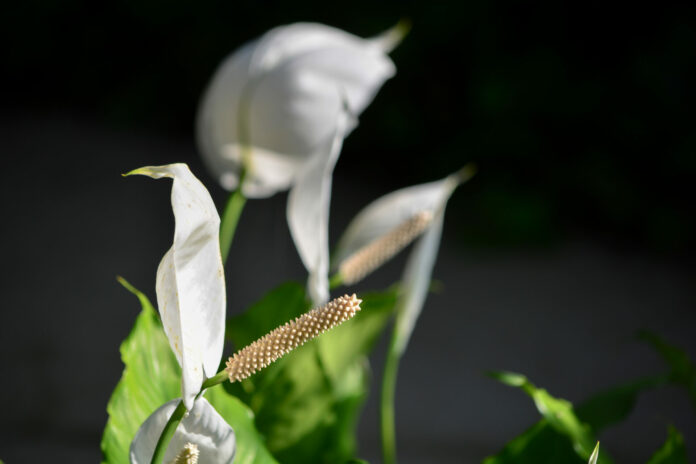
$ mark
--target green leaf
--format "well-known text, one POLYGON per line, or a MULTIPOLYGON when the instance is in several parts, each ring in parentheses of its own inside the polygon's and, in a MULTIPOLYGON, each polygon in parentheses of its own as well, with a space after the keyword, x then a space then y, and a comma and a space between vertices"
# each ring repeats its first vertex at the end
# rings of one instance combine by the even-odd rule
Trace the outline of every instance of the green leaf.
POLYGON ((556 431, 546 420, 542 419, 529 429, 506 444, 504 448, 496 455, 485 459, 483 464, 527 464, 552 463, 584 464, 585 461, 580 458, 574 450, 568 437, 556 431))
MULTIPOLYGON (((389 319, 395 303, 395 291, 363 296, 362 309, 353 319, 309 342, 243 382, 226 386, 226 390, 238 396, 254 411, 256 427, 266 438, 268 448, 280 462, 342 462, 352 457, 355 451, 355 429, 360 410, 366 398, 368 373, 366 356, 389 319)), ((282 285, 272 291, 242 315, 230 320, 227 332, 236 347, 243 347, 277 327, 309 310, 303 286, 292 283, 282 285)))
POLYGON ((339 390, 344 383, 344 375, 349 366, 357 361, 363 361, 366 354, 370 352, 376 341, 389 320, 396 302, 397 290, 393 288, 383 293, 368 293, 362 297, 361 311, 352 319, 332 330, 331 336, 319 338, 320 354, 325 370, 333 383, 335 388, 339 390))
POLYGON ((222 386, 218 385, 206 390, 205 396, 211 404, 218 412, 234 429, 237 446, 234 462, 236 464, 272 464, 277 463, 265 446, 263 439, 255 428, 253 412, 237 398, 227 393, 222 386))
MULTIPOLYGON (((117 385, 107 407, 109 417, 101 445, 104 456, 103 463, 118 464, 129 462, 128 453, 131 442, 139 427, 152 412, 166 402, 181 396, 181 371, 163 330, 158 315, 147 297, 120 277, 119 282, 138 297, 143 308, 129 336, 121 345, 121 353, 125 368, 121 379, 117 385)), ((206 393, 210 402, 234 429, 237 439, 237 447, 235 463, 275 463, 263 444, 263 440, 253 425, 253 414, 248 407, 235 398, 224 393, 218 386, 206 393)))
POLYGON ((597 394, 586 400, 575 408, 578 418, 589 425, 596 433, 608 426, 623 421, 630 413, 634 408, 638 395, 644 391, 662 385, 666 380, 664 376, 655 376, 638 380, 625 385, 615 387, 597 394))
POLYGON ((124 280, 119 278, 120 283, 137 296, 141 303, 142 309, 131 332, 121 345, 120 350, 125 369, 107 405, 109 417, 101 443, 104 463, 117 464, 129 462, 128 451, 133 438, 139 427, 152 412, 166 402, 180 396, 181 370, 170 348, 157 314, 147 297, 124 280))
POLYGON ((652 345, 670 367, 671 371, 670 376, 672 381, 685 387, 691 398, 692 404, 696 409, 696 366, 690 359, 685 351, 670 344, 656 334, 647 331, 643 331, 638 334, 640 339, 645 341, 652 345))
POLYGON ((651 458, 648 462, 648 464, 687 464, 686 450, 682 436, 674 427, 670 426, 668 430, 668 436, 666 441, 663 445, 651 458))
MULTIPOLYGON (((538 388, 522 375, 514 373, 502 372, 494 372, 489 375, 505 384, 520 388, 532 398, 543 420, 507 445, 500 454, 485 461, 486 464, 514 462, 518 463, 531 462, 586 462, 590 457, 595 446, 596 440, 590 426, 582 422, 576 415, 570 402, 553 397, 546 390, 538 388), (569 451, 574 451, 575 459, 571 459, 569 451), (559 440, 560 436, 566 439, 559 440)), ((598 462, 607 464, 612 461, 603 453, 599 457, 598 462)))

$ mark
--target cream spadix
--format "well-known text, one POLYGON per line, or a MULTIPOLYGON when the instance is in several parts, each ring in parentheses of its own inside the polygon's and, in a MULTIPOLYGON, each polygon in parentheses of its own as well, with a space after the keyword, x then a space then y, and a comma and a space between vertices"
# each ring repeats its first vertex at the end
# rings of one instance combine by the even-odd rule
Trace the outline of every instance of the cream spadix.
POLYGON ((361 300, 355 294, 351 296, 345 295, 335 299, 322 307, 314 309, 275 329, 263 337, 251 343, 229 358, 226 369, 231 382, 240 381, 271 364, 279 358, 313 338, 353 317, 360 309, 361 300))
POLYGON ((173 164, 164 166, 143 167, 128 173, 144 175, 155 178, 172 178, 171 202, 175 219, 175 233, 172 247, 166 252, 159 265, 156 278, 156 289, 158 308, 168 341, 182 369, 182 396, 186 409, 190 410, 204 380, 215 375, 222 355, 224 340, 226 294, 224 276, 219 244, 219 217, 212 199, 203 185, 191 172, 186 164, 173 164))

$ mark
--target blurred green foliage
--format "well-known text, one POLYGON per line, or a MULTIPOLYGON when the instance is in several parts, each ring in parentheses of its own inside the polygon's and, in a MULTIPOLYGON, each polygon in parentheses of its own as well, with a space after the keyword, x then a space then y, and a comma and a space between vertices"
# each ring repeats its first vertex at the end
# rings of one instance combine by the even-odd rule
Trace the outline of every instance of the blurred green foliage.
MULTIPOLYGON (((559 462, 586 462, 596 434, 611 425, 617 424, 628 418, 636 403, 638 395, 650 389, 670 383, 684 387, 694 401, 694 382, 696 367, 684 351, 670 344, 656 334, 645 331, 639 334, 639 338, 649 343, 663 358, 669 368, 669 372, 640 379, 602 391, 574 407, 570 402, 553 397, 545 390, 536 387, 524 375, 507 372, 491 372, 490 376, 505 384, 520 388, 532 398, 542 418, 533 426, 506 444, 498 454, 485 460, 484 464, 559 462)), ((683 437, 673 426, 669 426, 667 439, 662 447, 653 455, 648 464, 668 463, 683 464, 688 463, 683 437)), ((606 446, 602 446, 598 462, 611 462, 606 454, 606 446)))
MULTIPOLYGON (((256 415, 255 422, 272 453, 282 462, 342 462, 354 457, 356 450, 355 431, 360 411, 366 397, 370 372, 367 356, 392 314, 396 299, 396 290, 391 290, 384 293, 363 294, 362 310, 350 320, 325 335, 312 340, 240 384, 225 384, 227 390, 250 406, 256 415)), ((309 308, 303 286, 290 282, 273 290, 243 314, 230 320, 226 332, 237 347, 242 347, 288 321, 306 312, 309 308)))
POLYGON ((670 426, 668 430, 668 436, 663 446, 653 455, 648 464, 686 464, 688 461, 682 435, 673 427, 670 426))

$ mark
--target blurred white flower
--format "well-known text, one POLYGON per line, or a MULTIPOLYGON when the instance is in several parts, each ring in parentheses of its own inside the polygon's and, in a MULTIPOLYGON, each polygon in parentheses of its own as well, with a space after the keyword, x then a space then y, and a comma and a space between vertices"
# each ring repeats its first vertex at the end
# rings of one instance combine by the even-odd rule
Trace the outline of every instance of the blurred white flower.
POLYGON ((173 179, 171 201, 175 219, 174 242, 159 264, 156 280, 157 303, 163 326, 171 347, 182 369, 182 397, 186 409, 190 410, 204 380, 215 375, 219 366, 224 344, 225 310, 226 300, 224 275, 219 244, 219 216, 210 195, 203 185, 191 172, 186 164, 173 164, 164 166, 144 167, 127 173, 144 175, 156 178, 168 177, 173 179))
MULTIPOLYGON (((199 398, 182 420, 173 435, 164 456, 163 463, 194 462, 198 464, 232 464, 235 455, 236 443, 234 431, 205 398, 199 398), (183 459, 186 455, 190 460, 183 459)), ((155 411, 141 426, 135 436, 130 448, 130 464, 150 464, 156 445, 165 426, 180 400, 176 399, 166 403, 155 411)))
POLYGON ((397 308, 396 328, 397 332, 397 352, 402 353, 406 347, 415 323, 422 309, 428 290, 441 236, 445 206, 455 188, 474 174, 474 167, 469 166, 439 181, 409 187, 392 192, 376 200, 363 209, 350 223, 338 244, 334 257, 334 268, 338 270, 344 283, 355 283, 406 246, 417 236, 422 233, 410 255, 403 276, 397 308))
POLYGON ((332 172, 345 137, 357 124, 357 117, 371 101, 385 80, 394 75, 395 68, 387 53, 398 44, 407 28, 402 24, 375 38, 363 39, 335 28, 319 24, 299 23, 276 28, 244 46, 227 58, 217 70, 202 99, 197 120, 198 143, 205 162, 224 188, 232 190, 238 185, 242 170, 244 174, 242 192, 249 198, 267 197, 279 191, 292 188, 288 201, 288 222, 300 256, 309 273, 309 292, 316 305, 328 301, 328 219, 332 172))

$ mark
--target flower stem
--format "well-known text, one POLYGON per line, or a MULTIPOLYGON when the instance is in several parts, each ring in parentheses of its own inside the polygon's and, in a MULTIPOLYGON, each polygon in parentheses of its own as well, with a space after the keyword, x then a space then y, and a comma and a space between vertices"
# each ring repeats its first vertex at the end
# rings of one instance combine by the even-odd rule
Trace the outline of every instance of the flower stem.
POLYGON ((200 396, 204 390, 211 387, 219 384, 224 381, 229 379, 229 373, 224 369, 218 373, 214 376, 208 379, 202 384, 201 391, 198 396, 200 396))
POLYGON ((330 277, 329 287, 330 289, 334 289, 342 285, 343 283, 343 278, 341 274, 337 272, 337 273, 330 277))
POLYGON ((169 443, 186 411, 183 401, 180 401, 176 408, 170 417, 164 428, 156 445, 151 462, 151 464, 161 464, 163 461, 169 443))
POLYGON ((220 227, 220 245, 223 262, 226 262, 232 242, 234 237, 238 222, 246 202, 246 198, 242 192, 242 188, 244 177, 244 169, 240 174, 239 183, 238 187, 230 196, 224 209, 220 227))
POLYGON ((401 354, 397 349, 397 340, 398 334, 395 326, 392 334, 383 373, 381 394, 380 401, 380 415, 382 447, 383 464, 396 464, 396 443, 395 424, 394 401, 398 370, 401 354))
MULTIPOLYGON (((175 431, 185 414, 186 410, 182 400, 180 401, 172 415, 169 419, 162 432, 156 446, 151 462, 151 464, 161 464, 167 449, 169 443, 175 431)), ((221 383, 229 378, 227 371, 224 369, 214 376, 206 380, 203 384, 200 391, 196 397, 196 399, 201 396, 206 389, 221 383)))

